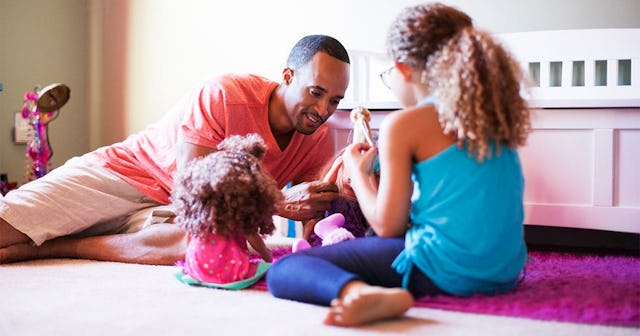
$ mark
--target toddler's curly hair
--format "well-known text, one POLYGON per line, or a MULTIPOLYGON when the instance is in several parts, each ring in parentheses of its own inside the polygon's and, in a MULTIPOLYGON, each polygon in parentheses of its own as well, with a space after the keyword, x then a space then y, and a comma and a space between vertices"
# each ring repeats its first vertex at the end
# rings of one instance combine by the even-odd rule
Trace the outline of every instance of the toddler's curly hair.
POLYGON ((272 217, 276 212, 276 206, 282 201, 283 195, 276 182, 262 166, 260 161, 266 151, 266 146, 261 137, 255 133, 244 136, 235 135, 227 138, 217 146, 218 150, 202 158, 195 159, 174 177, 175 185, 172 197, 173 204, 177 208, 176 219, 177 224, 192 236, 202 237, 211 232, 227 237, 235 235, 248 235, 257 232, 263 235, 271 234, 275 228, 272 217))
POLYGON ((454 8, 437 2, 406 8, 397 18, 391 27, 387 39, 387 45, 390 56, 396 61, 408 64, 416 70, 422 70, 421 83, 427 85, 436 100, 435 104, 440 115, 440 121, 445 133, 451 132, 457 136, 459 146, 466 144, 472 156, 479 161, 492 156, 491 142, 513 148, 524 145, 531 128, 529 108, 520 93, 524 83, 522 70, 511 54, 492 38, 488 33, 474 29, 470 16, 454 8))

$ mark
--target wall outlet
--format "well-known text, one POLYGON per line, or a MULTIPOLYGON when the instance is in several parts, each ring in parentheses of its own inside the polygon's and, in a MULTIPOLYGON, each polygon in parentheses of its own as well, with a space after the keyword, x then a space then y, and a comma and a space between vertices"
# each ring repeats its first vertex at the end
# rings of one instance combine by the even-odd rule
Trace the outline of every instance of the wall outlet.
POLYGON ((14 144, 25 144, 29 142, 34 136, 34 132, 33 128, 30 124, 28 119, 24 119, 21 112, 16 112, 14 116, 14 144))

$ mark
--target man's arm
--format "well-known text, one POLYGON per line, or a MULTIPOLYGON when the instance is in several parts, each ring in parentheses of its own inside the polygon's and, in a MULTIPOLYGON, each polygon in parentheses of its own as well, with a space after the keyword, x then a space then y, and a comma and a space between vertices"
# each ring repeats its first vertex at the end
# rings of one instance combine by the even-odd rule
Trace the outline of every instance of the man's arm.
POLYGON ((177 147, 176 160, 177 170, 179 171, 183 169, 189 162, 196 158, 203 157, 215 151, 215 149, 199 145, 186 142, 183 140, 178 140, 177 147))
POLYGON ((284 201, 280 207, 278 215, 282 217, 304 222, 310 221, 312 222, 325 216, 325 212, 330 209, 332 204, 339 197, 339 190, 337 185, 331 180, 324 179, 325 170, 331 171, 333 167, 329 168, 335 156, 332 137, 328 134, 328 130, 325 126, 323 129, 315 132, 320 132, 318 136, 313 142, 312 146, 303 150, 308 155, 303 166, 305 166, 299 174, 297 181, 293 181, 292 186, 284 190, 284 201))

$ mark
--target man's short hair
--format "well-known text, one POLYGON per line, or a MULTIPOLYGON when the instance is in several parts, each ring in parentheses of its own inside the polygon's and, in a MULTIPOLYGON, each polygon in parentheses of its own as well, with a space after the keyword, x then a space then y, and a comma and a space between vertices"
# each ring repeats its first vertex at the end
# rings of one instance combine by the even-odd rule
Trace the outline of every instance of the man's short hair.
POLYGON ((346 63, 350 63, 349 57, 347 52, 343 45, 336 39, 332 37, 324 35, 308 35, 299 40, 292 49, 287 60, 287 67, 295 70, 307 64, 317 52, 324 52, 337 59, 346 63))

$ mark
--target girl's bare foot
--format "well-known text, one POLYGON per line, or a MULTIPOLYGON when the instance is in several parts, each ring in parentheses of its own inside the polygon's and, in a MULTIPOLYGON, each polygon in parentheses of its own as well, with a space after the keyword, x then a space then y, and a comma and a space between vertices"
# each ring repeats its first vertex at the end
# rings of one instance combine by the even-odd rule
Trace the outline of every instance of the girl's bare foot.
POLYGON ((404 289, 398 288, 389 288, 368 286, 359 290, 348 293, 341 299, 336 299, 332 301, 329 311, 324 321, 324 324, 340 326, 359 326, 368 323, 384 319, 398 317, 405 313, 413 305, 414 301, 412 295, 404 289))

